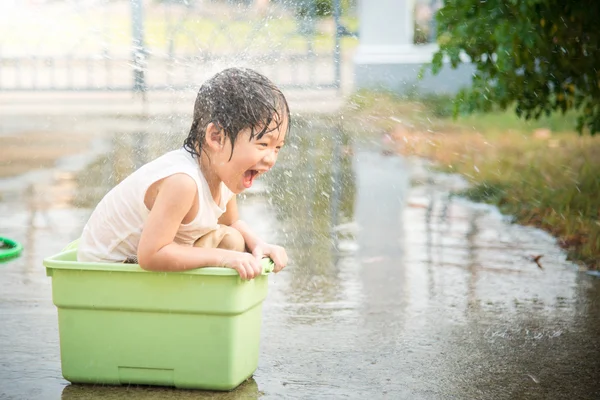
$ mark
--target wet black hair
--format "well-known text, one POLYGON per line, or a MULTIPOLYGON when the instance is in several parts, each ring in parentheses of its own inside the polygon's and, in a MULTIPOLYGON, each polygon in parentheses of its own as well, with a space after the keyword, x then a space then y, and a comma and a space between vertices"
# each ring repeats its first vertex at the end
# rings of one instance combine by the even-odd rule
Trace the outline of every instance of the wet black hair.
POLYGON ((290 126, 290 113, 287 101, 279 88, 267 78, 261 74, 253 70, 245 68, 228 68, 218 73, 204 83, 200 88, 194 106, 193 121, 188 136, 184 142, 184 148, 194 156, 199 157, 205 140, 206 128, 211 122, 224 131, 225 136, 230 139, 233 153, 233 148, 238 135, 243 129, 251 128, 250 141, 255 137, 259 139, 270 130, 278 130, 287 119, 287 131, 290 126), (269 128, 272 122, 276 123, 275 129, 269 128))

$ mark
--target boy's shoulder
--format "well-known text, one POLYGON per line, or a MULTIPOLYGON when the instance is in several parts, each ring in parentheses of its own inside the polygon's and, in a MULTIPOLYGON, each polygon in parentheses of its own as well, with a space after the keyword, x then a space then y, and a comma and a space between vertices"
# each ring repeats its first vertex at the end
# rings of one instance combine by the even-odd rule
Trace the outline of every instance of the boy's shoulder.
POLYGON ((160 190, 165 190, 172 194, 176 196, 186 196, 190 195, 194 196, 198 190, 196 182, 190 175, 183 173, 175 173, 164 178, 160 186, 160 190))
POLYGON ((188 174, 182 172, 178 172, 171 175, 167 176, 163 179, 163 182, 168 182, 169 185, 174 185, 178 188, 184 188, 182 189, 192 188, 196 191, 196 181, 188 174))

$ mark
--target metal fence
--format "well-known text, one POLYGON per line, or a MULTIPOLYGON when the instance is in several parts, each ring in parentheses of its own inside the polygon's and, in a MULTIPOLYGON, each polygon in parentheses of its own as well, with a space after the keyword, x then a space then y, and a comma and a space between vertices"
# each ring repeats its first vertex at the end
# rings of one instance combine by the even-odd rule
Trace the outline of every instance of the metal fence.
POLYGON ((315 1, 297 0, 293 2, 258 0, 77 0, 24 2, 17 0, 3 0, 0 11, 0 91, 120 91, 179 90, 194 87, 219 70, 232 65, 254 68, 268 75, 281 86, 291 88, 340 87, 340 0, 333 0, 332 18, 316 18, 315 1))

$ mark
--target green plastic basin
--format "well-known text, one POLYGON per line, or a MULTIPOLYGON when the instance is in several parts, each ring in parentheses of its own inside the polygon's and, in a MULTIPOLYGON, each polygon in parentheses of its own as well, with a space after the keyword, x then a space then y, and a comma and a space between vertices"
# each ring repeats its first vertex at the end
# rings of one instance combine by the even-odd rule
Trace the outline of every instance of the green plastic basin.
POLYGON ((235 270, 220 268, 203 268, 182 272, 147 272, 135 264, 101 263, 81 263, 76 261, 76 245, 70 245, 62 252, 43 261, 48 276, 52 276, 52 296, 58 312, 62 372, 65 379, 74 383, 159 385, 193 389, 232 390, 253 374, 258 363, 262 305, 268 290, 268 271, 272 270, 272 261, 263 259, 264 274, 250 281, 242 281, 235 270))

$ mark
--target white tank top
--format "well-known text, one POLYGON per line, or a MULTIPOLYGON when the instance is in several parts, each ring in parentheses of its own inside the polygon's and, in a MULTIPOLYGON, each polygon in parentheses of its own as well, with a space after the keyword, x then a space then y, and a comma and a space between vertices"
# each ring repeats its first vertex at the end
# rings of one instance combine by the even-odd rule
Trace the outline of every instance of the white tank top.
POLYGON ((198 213, 192 222, 180 225, 173 242, 190 247, 197 239, 218 227, 218 218, 225 212, 227 203, 235 195, 221 182, 221 200, 218 206, 214 201, 207 183, 196 159, 183 148, 170 152, 141 167, 108 192, 96 207, 84 228, 78 247, 78 262, 121 262, 130 257, 136 257, 141 233, 149 212, 144 202, 146 191, 156 181, 177 173, 185 173, 193 178, 198 188, 198 213))

